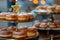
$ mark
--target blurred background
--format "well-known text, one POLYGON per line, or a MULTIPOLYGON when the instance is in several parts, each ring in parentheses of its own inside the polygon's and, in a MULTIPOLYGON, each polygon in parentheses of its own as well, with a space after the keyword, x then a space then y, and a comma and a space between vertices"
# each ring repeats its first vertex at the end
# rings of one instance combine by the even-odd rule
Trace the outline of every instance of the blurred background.
MULTIPOLYGON (((16 0, 0 0, 0 11, 5 12, 5 11, 8 11, 9 8, 11 8, 11 5, 14 5, 16 0)), ((19 4, 24 4, 22 2, 26 2, 27 0, 18 0, 18 2, 19 4), (21 1, 23 1, 21 2, 21 1)), ((54 0, 54 3, 59 5, 60 4, 60 0, 54 0)), ((26 3, 26 4, 29 4, 29 2, 26 3)), ((26 6, 25 6, 26 7, 26 6)), ((24 9, 24 8, 23 9, 24 9)))

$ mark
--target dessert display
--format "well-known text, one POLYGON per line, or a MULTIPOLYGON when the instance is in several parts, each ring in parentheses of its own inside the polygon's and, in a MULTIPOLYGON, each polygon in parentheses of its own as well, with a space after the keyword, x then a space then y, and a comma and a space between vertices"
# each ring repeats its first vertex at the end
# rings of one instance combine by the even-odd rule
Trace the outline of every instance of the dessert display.
POLYGON ((48 25, 48 20, 42 20, 41 24, 38 20, 38 22, 35 22, 35 27, 40 28, 47 28, 48 27, 47 23, 48 25))
POLYGON ((24 31, 25 33, 26 31, 26 36, 27 38, 31 38, 36 36, 36 33, 37 31, 35 27, 27 27, 29 28, 25 27, 20 28, 22 27, 18 28, 18 32, 24 31))
MULTIPOLYGON (((20 5, 20 3, 19 3, 20 0, 19 1, 18 0, 14 0, 12 1, 12 0, 9 0, 8 3, 10 3, 10 1, 13 3, 11 5, 8 5, 7 9, 8 8, 8 10, 6 10, 6 8, 5 8, 5 11, 10 11, 10 12, 2 12, 2 13, 0 13, 0 23, 2 21, 4 22, 2 23, 3 25, 0 25, 8 28, 0 28, 0 38, 2 38, 0 39, 1 40, 1 39, 4 39, 5 40, 5 39, 8 39, 9 40, 9 39, 13 39, 13 40, 23 40, 24 39, 24 40, 29 40, 29 39, 34 40, 34 38, 40 38, 40 39, 36 39, 36 40, 39 40, 42 39, 43 40, 43 38, 47 40, 48 38, 49 40, 53 40, 54 39, 54 36, 55 34, 54 35, 52 34, 53 33, 52 30, 54 31, 55 30, 57 29, 58 30, 58 28, 60 28, 60 24, 58 20, 56 20, 57 18, 56 19, 54 15, 59 15, 59 14, 55 14, 55 13, 60 13, 60 5, 57 5, 56 6, 55 5, 53 6, 52 4, 50 4, 51 1, 48 2, 47 0, 47 3, 45 2, 46 0, 43 0, 41 1, 41 0, 25 0, 23 1, 23 0, 21 0, 21 3, 22 5, 20 5), (7 25, 4 25, 5 21, 7 25), (44 37, 49 36, 47 38, 44 38, 44 37), (41 32, 42 32, 42 35, 41 35, 41 32), (9 27, 6 26, 8 25, 9 27), (24 2, 23 4, 22 2, 24 2), (46 6, 45 4, 47 4, 46 6), (40 36, 42 37, 40 38, 40 36), (47 34, 47 35, 44 34, 47 34), (26 5, 26 4, 28 4, 26 5), (9 6, 11 6, 9 7, 9 6), (38 6, 36 7, 36 6, 38 6), (21 9, 23 9, 21 10, 21 9), (22 11, 24 11, 22 12, 22 11), (45 16, 47 16, 45 17, 45 16), (14 25, 16 25, 14 26, 14 25), (25 26, 25 25, 27 25, 25 26), (40 5, 41 5, 41 6, 40 5), (10 8, 11 7, 11 8, 10 8), (34 9, 35 8, 35 9, 34 9), (35 21, 36 20, 36 21, 35 21), (55 20, 56 20, 56 21, 55 20), (12 24, 12 25, 11 25, 12 24), (51 32, 52 32, 52 33, 51 32), (44 37, 43 37, 44 36, 44 37), (31 38, 32 38, 32 39, 31 38)), ((1 11, 4 11, 4 10, 2 10, 2 8, 1 8, 1 11)), ((59 17, 58 19, 60 19, 59 17)), ((56 34, 57 36, 58 34, 56 34)), ((5 5, 4 5, 5 6, 5 5)), ((2 7, 2 6, 1 6, 2 7)), ((4 8, 3 8, 4 9, 4 8)), ((57 16, 56 17, 57 17, 57 16)), ((60 30, 60 29, 59 29, 60 30)))
POLYGON ((15 38, 26 38, 26 33, 23 31, 19 31, 21 32, 13 32, 13 33, 12 37, 15 38))
POLYGON ((9 21, 16 21, 17 19, 17 15, 14 13, 10 13, 12 14, 7 14, 6 16, 6 20, 9 21))
MULTIPOLYGON (((29 28, 24 26, 22 28, 18 28, 16 26, 12 26, 5 29, 5 28, 0 28, 0 36, 1 38, 28 38, 31 37, 31 38, 36 36, 36 32, 37 32, 35 28, 32 29, 32 28, 29 28), (29 32, 31 33, 29 34, 29 32), (32 34, 32 33, 34 33, 32 34), (30 30, 31 29, 31 30, 30 30), (31 32, 30 31, 31 31, 31 32), (29 35, 30 35, 30 36, 29 35)), ((30 13, 21 13, 21 14, 19 14, 17 13, 17 14, 13 13, 10 12, 10 13, 5 15, 5 17, 4 17, 6 19, 6 21, 30 22, 30 21, 33 21, 34 17, 33 14, 30 13)))
POLYGON ((34 27, 27 27, 29 28, 23 27, 25 28, 21 27, 23 28, 18 28, 18 32, 19 32, 23 31, 27 33, 25 34, 27 38, 31 38, 36 36, 37 32, 36 28, 34 27))
POLYGON ((34 22, 34 26, 38 29, 44 29, 44 28, 48 29, 52 29, 57 28, 55 29, 60 28, 60 22, 56 23, 58 22, 50 21, 45 19, 43 20, 41 21, 43 22, 36 21, 34 22))
POLYGON ((33 20, 34 18, 35 17, 31 14, 29 13, 25 14, 27 13, 20 13, 22 14, 18 14, 18 21, 21 22, 28 22, 33 20))
POLYGON ((39 24, 38 23, 36 24, 35 25, 36 28, 60 28, 60 24, 58 23, 59 24, 51 23, 47 22, 49 23, 43 22, 39 24))
MULTIPOLYGON (((31 38, 36 37, 37 33, 37 29, 41 28, 42 31, 42 27, 45 31, 44 27, 45 28, 49 30, 51 30, 52 27, 52 29, 55 28, 60 28, 60 23, 55 24, 53 21, 55 20, 51 18, 53 17, 48 18, 51 20, 42 20, 42 21, 41 23, 39 19, 39 22, 38 20, 34 22, 36 23, 34 23, 30 21, 34 21, 34 15, 32 13, 28 13, 22 12, 20 14, 18 13, 9 12, 11 13, 0 13, 0 20, 4 20, 9 22, 12 21, 16 21, 17 24, 20 22, 24 23, 22 22, 31 22, 33 26, 33 27, 28 27, 30 26, 26 27, 28 26, 23 26, 24 24, 19 28, 15 26, 13 26, 6 28, 0 28, 0 38, 13 38, 18 39, 22 38, 23 39, 27 39, 31 38), (53 23, 50 23, 51 22, 53 23), (35 25, 33 25, 33 24, 34 24, 35 25)), ((35 8, 37 9, 33 10, 37 13, 40 13, 41 15, 41 13, 44 14, 48 13, 49 11, 49 14, 51 10, 51 12, 58 11, 60 12, 60 6, 39 6, 35 8)), ((29 12, 29 10, 25 10, 28 12, 29 12)), ((21 24, 18 25, 19 27, 20 25, 21 24)), ((44 15, 42 15, 42 16, 43 16, 44 15)), ((51 16, 51 15, 50 14, 50 16, 51 16)))
POLYGON ((45 13, 50 12, 48 13, 56 12, 60 12, 60 5, 55 5, 57 6, 38 6, 35 8, 35 12, 37 12, 41 14, 41 13, 45 13))
POLYGON ((12 21, 26 22, 33 21, 34 17, 32 13, 23 13, 23 12, 19 14, 17 13, 9 12, 11 13, 7 12, 9 13, 0 13, 0 20, 12 21))
POLYGON ((17 28, 14 26, 12 27, 4 28, 0 28, 0 38, 14 38, 18 39, 22 38, 26 39, 36 37, 37 33, 37 29, 34 27, 21 27, 23 28, 19 27, 21 28, 17 28), (17 29, 17 30, 16 31, 16 29, 17 29))

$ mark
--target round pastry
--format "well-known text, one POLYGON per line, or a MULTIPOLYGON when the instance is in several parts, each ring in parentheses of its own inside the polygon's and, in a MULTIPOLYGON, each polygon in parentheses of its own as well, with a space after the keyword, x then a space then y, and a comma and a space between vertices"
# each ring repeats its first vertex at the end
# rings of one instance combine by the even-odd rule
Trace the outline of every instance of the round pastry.
POLYGON ((5 31, 0 31, 0 37, 3 38, 8 38, 12 36, 11 32, 5 31))
POLYGON ((23 13, 25 17, 25 22, 28 22, 29 20, 28 14, 27 13, 23 13))
POLYGON ((10 27, 9 28, 8 26, 7 31, 12 32, 16 31, 16 27, 14 26, 10 27))
POLYGON ((42 23, 38 26, 41 28, 47 28, 47 26, 48 28, 47 23, 42 23))
POLYGON ((7 14, 5 13, 0 13, 0 20, 5 20, 5 18, 7 14))
POLYGON ((50 23, 49 27, 52 28, 56 28, 56 25, 54 23, 50 23))
POLYGON ((20 13, 22 14, 18 14, 18 21, 21 22, 27 22, 32 21, 34 17, 31 13, 26 13, 28 14, 24 13, 20 13))
POLYGON ((26 27, 21 27, 23 28, 18 28, 18 32, 23 31, 25 31, 26 32, 28 28, 26 27))
POLYGON ((17 19, 17 15, 13 13, 6 15, 6 20, 11 21, 16 21, 17 19))
POLYGON ((31 38, 29 37, 35 37, 36 36, 36 32, 32 30, 28 30, 27 33, 27 37, 31 38))
POLYGON ((13 33, 12 37, 15 38, 26 38, 26 33, 23 31, 19 31, 21 32, 13 32, 13 33))
POLYGON ((34 17, 31 13, 28 13, 29 21, 31 21, 35 18, 34 17))
POLYGON ((37 36, 36 35, 36 29, 31 27, 32 28, 28 28, 27 35, 28 38, 33 37, 37 36))
POLYGON ((30 30, 28 31, 27 32, 27 37, 31 38, 29 37, 35 37, 36 36, 36 32, 30 30))
POLYGON ((18 17, 18 21, 21 22, 27 22, 28 21, 28 17, 27 14, 19 14, 18 17))

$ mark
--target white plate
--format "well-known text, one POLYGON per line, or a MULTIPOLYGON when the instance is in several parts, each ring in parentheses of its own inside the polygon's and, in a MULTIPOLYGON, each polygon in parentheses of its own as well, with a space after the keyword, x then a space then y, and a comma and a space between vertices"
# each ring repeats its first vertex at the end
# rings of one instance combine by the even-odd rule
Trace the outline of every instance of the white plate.
POLYGON ((35 10, 35 12, 48 12, 48 10, 35 10))
POLYGON ((52 12, 49 10, 34 10, 35 13, 40 14, 50 14, 52 12))

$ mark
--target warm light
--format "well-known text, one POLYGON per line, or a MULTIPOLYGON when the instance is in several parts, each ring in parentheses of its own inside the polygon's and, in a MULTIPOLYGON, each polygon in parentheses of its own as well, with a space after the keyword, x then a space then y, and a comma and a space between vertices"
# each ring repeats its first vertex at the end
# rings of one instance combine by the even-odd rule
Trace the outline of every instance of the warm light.
POLYGON ((38 0, 33 0, 34 5, 35 4, 38 4, 38 0))
POLYGON ((15 0, 17 1, 19 0, 15 0))

